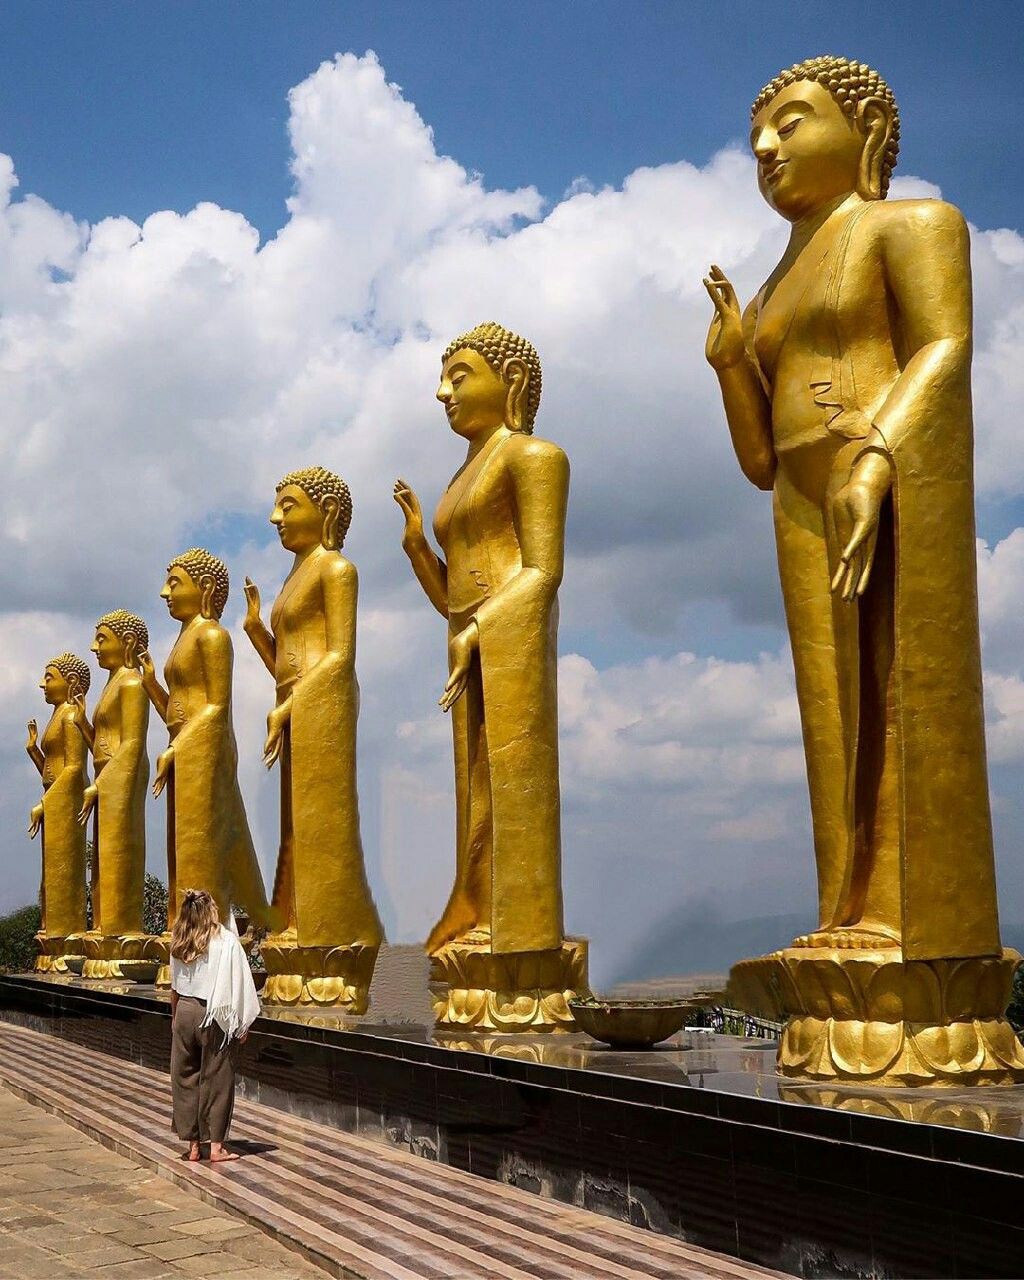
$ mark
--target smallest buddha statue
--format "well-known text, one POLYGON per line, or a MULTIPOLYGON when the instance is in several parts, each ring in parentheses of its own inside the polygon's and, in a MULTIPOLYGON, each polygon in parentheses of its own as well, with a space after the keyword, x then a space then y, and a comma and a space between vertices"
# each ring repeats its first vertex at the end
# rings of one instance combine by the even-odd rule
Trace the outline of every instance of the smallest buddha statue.
POLYGON ((116 978, 129 976, 131 962, 142 959, 146 936, 143 930, 143 896, 146 852, 145 805, 149 771, 147 748, 149 703, 138 668, 139 655, 149 647, 148 629, 141 618, 120 608, 98 619, 92 650, 101 669, 108 671, 108 680, 96 704, 93 721, 89 721, 82 698, 77 701, 75 721, 93 756, 95 780, 86 790, 79 821, 85 826, 92 820, 93 869, 91 879, 93 928, 85 937, 84 978, 116 978))
POLYGON ((90 686, 90 673, 86 662, 67 651, 47 662, 40 686, 46 702, 54 709, 40 741, 36 720, 29 720, 26 750, 42 779, 43 799, 31 810, 29 837, 42 832, 41 927, 36 939, 39 952, 36 962, 37 971, 68 971, 68 957, 84 955, 82 937, 87 927, 86 886, 86 833, 79 821, 87 783, 85 742, 75 723, 77 699, 83 699, 90 686))
POLYGON ((319 466, 289 473, 279 482, 270 519, 284 549, 293 555, 293 565, 272 608, 269 629, 261 620, 259 590, 248 578, 245 586, 248 608, 243 628, 276 683, 276 704, 269 714, 264 763, 279 766, 281 839, 272 905, 286 927, 264 939, 261 952, 269 974, 262 997, 269 1002, 343 1006, 354 1014, 366 1012, 369 988, 383 931, 366 877, 360 834, 356 770, 356 735, 359 699, 355 662, 358 581, 355 566, 340 552, 353 514, 349 488, 339 476, 319 466))

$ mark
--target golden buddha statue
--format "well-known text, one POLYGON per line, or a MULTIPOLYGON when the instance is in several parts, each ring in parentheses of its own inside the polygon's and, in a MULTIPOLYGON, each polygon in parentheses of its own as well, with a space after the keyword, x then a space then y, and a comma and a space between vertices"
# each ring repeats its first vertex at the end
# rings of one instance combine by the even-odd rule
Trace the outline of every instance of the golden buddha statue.
POLYGON ((86 888, 86 834, 78 819, 82 808, 87 783, 85 742, 75 723, 76 699, 84 697, 90 686, 90 671, 85 661, 66 651, 46 664, 41 686, 46 703, 54 709, 40 741, 36 720, 29 720, 26 750, 42 779, 44 797, 31 811, 29 833, 30 839, 42 831, 41 926, 37 939, 37 971, 67 971, 67 957, 83 955, 82 937, 87 927, 86 888))
POLYGON ((440 1024, 526 1030, 573 1024, 565 998, 587 988, 585 943, 564 938, 561 889, 557 706, 557 591, 562 578, 569 465, 563 450, 532 435, 541 392, 541 367, 534 346, 495 323, 485 323, 454 340, 444 352, 438 396, 453 431, 467 441, 467 456, 434 513, 434 532, 445 558, 438 558, 425 538, 420 502, 404 480, 397 481, 393 494, 405 517, 403 547, 430 602, 448 621, 448 679, 439 705, 453 716, 457 825, 456 879, 448 904, 427 942, 437 983, 449 989, 434 1005, 440 1024))
MULTIPOLYGON (((192 548, 175 558, 168 567, 166 582, 160 593, 181 629, 164 667, 166 689, 159 684, 149 652, 140 653, 142 683, 152 703, 169 729, 170 745, 158 758, 153 795, 168 791, 167 828, 169 899, 168 932, 173 926, 181 896, 190 888, 203 888, 215 897, 222 922, 228 920, 232 904, 244 907, 251 918, 263 924, 269 920, 265 891, 237 779, 237 751, 231 709, 233 650, 230 635, 219 621, 228 598, 229 578, 225 563, 202 548, 192 548)), ((166 935, 158 948, 149 951, 165 963, 166 935)))
POLYGON ((786 70, 762 90, 753 105, 751 139, 762 195, 791 225, 789 244, 778 266, 742 315, 732 285, 716 265, 704 282, 715 306, 705 353, 719 380, 733 445, 745 476, 772 494, 777 551, 803 729, 818 875, 819 925, 785 952, 734 968, 734 987, 751 999, 773 985, 790 1020, 779 1054, 784 1072, 821 1078, 840 1074, 899 1083, 1012 1079, 1024 1068, 1024 1057, 1002 1015, 1017 954, 1000 949, 985 750, 977 606, 970 381, 971 291, 968 230, 960 212, 940 200, 885 201, 898 150, 899 119, 893 92, 875 70, 840 58, 822 56, 786 70))
POLYGON ((99 618, 91 648, 101 669, 108 671, 108 680, 98 700, 90 724, 81 695, 76 704, 75 721, 93 756, 95 781, 86 788, 79 820, 84 825, 93 817, 92 929, 84 938, 85 963, 82 975, 91 979, 129 976, 120 963, 141 959, 146 936, 143 931, 143 891, 146 852, 145 805, 149 771, 147 748, 149 702, 137 667, 139 653, 148 649, 148 629, 141 618, 120 608, 99 618))
POLYGON ((383 931, 366 878, 360 834, 356 770, 356 734, 359 700, 355 656, 358 581, 355 566, 340 553, 353 513, 349 489, 341 478, 319 466, 289 473, 279 482, 270 521, 295 561, 272 608, 269 630, 260 617, 260 594, 252 580, 246 579, 247 614, 243 628, 276 683, 277 703, 269 715, 264 760, 268 767, 280 763, 281 841, 272 903, 286 928, 266 938, 260 948, 269 974, 262 998, 275 1002, 343 1005, 351 1013, 363 1013, 383 931))

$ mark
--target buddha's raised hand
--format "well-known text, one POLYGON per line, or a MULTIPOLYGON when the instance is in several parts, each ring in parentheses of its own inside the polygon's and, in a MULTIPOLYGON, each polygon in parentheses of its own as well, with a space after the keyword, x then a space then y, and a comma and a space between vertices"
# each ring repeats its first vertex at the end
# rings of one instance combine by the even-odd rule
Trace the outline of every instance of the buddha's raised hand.
POLYGON ((407 547, 423 539, 424 535, 422 511, 419 501, 415 493, 405 481, 399 478, 396 482, 393 491, 394 498, 404 513, 405 519, 405 530, 403 536, 403 546, 407 547))
POLYGON ((150 654, 148 650, 142 650, 137 656, 136 661, 144 684, 155 683, 156 678, 154 665, 150 654))
POLYGON ((74 695, 72 699, 72 721, 80 730, 85 726, 86 716, 85 695, 79 692, 74 695))
POLYGON ((243 628, 248 631, 252 628, 260 626, 262 622, 261 615, 261 599, 258 587, 250 578, 246 576, 244 586, 244 591, 246 602, 246 614, 243 624, 243 628))
POLYGON ((31 750, 37 745, 38 739, 38 727, 35 719, 30 719, 27 723, 27 730, 28 736, 26 744, 26 749, 31 750))
POLYGON ((703 283, 715 307, 715 314, 712 319, 707 336, 705 352, 707 362, 718 372, 739 363, 745 354, 741 312, 734 287, 717 265, 712 265, 708 276, 703 279, 703 283))

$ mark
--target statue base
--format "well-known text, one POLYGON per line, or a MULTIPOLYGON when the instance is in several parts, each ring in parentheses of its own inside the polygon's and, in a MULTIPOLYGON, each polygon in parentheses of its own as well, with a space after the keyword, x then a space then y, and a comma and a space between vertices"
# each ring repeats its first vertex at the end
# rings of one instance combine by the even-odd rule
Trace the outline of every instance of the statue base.
POLYGON ((347 945, 317 946, 298 944, 294 930, 281 934, 265 936, 259 949, 268 975, 260 994, 262 1002, 283 1005, 309 1005, 339 1007, 354 1015, 365 1014, 369 1006, 369 990, 379 950, 378 945, 356 943, 347 945))
POLYGON ((67 963, 83 956, 83 934, 61 935, 46 934, 41 931, 33 936, 38 952, 34 966, 35 972, 48 973, 66 973, 76 971, 67 963))
POLYGON ((1000 956, 909 961, 899 948, 860 950, 791 947, 757 959, 742 961, 731 969, 727 998, 739 1009, 786 1023, 778 1051, 778 1071, 785 1077, 815 1081, 849 1081, 888 1086, 964 1086, 1012 1084, 1024 1081, 1024 1050, 1005 1016, 1014 972, 1023 958, 1014 950, 1004 949, 1000 956))
POLYGON ((569 938, 559 948, 545 951, 493 954, 488 943, 449 942, 431 956, 431 998, 437 1026, 507 1033, 576 1030, 576 1024, 567 1002, 575 996, 589 994, 588 973, 588 945, 585 939, 569 938))
POLYGON ((156 961, 159 966, 153 985, 159 988, 170 988, 170 947, 171 935, 168 930, 159 935, 150 935, 146 938, 141 958, 151 961, 156 961))
POLYGON ((148 936, 140 932, 121 935, 105 935, 91 930, 82 936, 85 959, 81 976, 88 980, 129 979, 131 964, 146 959, 145 949, 150 940, 148 936), (122 969, 122 962, 126 967, 122 969))

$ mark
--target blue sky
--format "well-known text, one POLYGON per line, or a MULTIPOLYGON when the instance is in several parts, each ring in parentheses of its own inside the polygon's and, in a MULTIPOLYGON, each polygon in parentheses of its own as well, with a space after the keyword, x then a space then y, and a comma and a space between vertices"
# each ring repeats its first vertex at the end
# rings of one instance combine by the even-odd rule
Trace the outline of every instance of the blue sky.
POLYGON ((686 158, 701 163, 728 141, 746 136, 746 106, 768 77, 800 58, 823 52, 844 53, 877 66, 894 87, 904 119, 901 171, 927 177, 955 195, 971 220, 986 227, 1015 226, 1024 191, 1024 133, 1020 126, 1020 68, 1024 55, 1020 5, 996 0, 976 5, 868 0, 855 6, 799 1, 783 4, 649 0, 522 0, 466 6, 450 2, 267 0, 155 3, 150 0, 5 0, 0 16, 4 71, 0 81, 0 147, 15 156, 23 187, 91 222, 114 212, 140 219, 156 207, 185 211, 202 198, 242 212, 266 236, 282 226, 289 189, 286 92, 336 51, 375 49, 388 72, 434 129, 437 149, 485 175, 489 187, 533 184, 554 199, 580 174, 597 184, 617 184, 636 167, 686 158))
MULTIPOLYGON (((418 590, 402 553, 393 477, 412 481, 429 512, 461 458, 434 397, 438 353, 451 336, 492 315, 535 340, 545 367, 538 432, 565 445, 573 468, 560 639, 564 866, 568 928, 590 936, 598 982, 635 969, 652 939, 683 938, 691 920, 810 914, 814 891, 806 784, 771 534, 770 501, 739 475, 703 346, 710 304, 699 281, 710 260, 724 263, 748 298, 778 259, 785 228, 759 198, 745 144, 749 100, 782 67, 817 52, 840 52, 875 64, 893 84, 904 122, 897 195, 945 194, 974 222, 980 569, 993 788, 1005 920, 1024 922, 1024 680, 1018 604, 1024 592, 1024 457, 1017 424, 1024 393, 1024 241, 1021 226, 1020 20, 1014 7, 866 3, 856 7, 607 3, 547 4, 80 3, 10 0, 0 10, 0 464, 13 502, 0 529, 0 910, 28 901, 38 881, 38 851, 23 834, 40 783, 23 750, 25 719, 43 714, 36 686, 44 659, 66 648, 85 654, 99 613, 124 606, 146 617, 159 664, 173 637, 157 594, 168 557, 198 539, 228 560, 234 586, 225 621, 236 629, 235 710, 243 791, 268 880, 276 855, 277 785, 259 763, 268 701, 267 674, 239 631, 242 575, 254 576, 268 605, 288 566, 265 521, 275 481, 293 467, 321 462, 350 481, 356 512, 346 550, 360 570, 360 796, 368 871, 393 941, 421 939, 444 903, 452 866, 451 736, 438 708, 445 630, 418 590)), ((149 804, 149 867, 163 875, 162 804, 149 804)), ((151 759, 167 741, 151 726, 151 759)))

